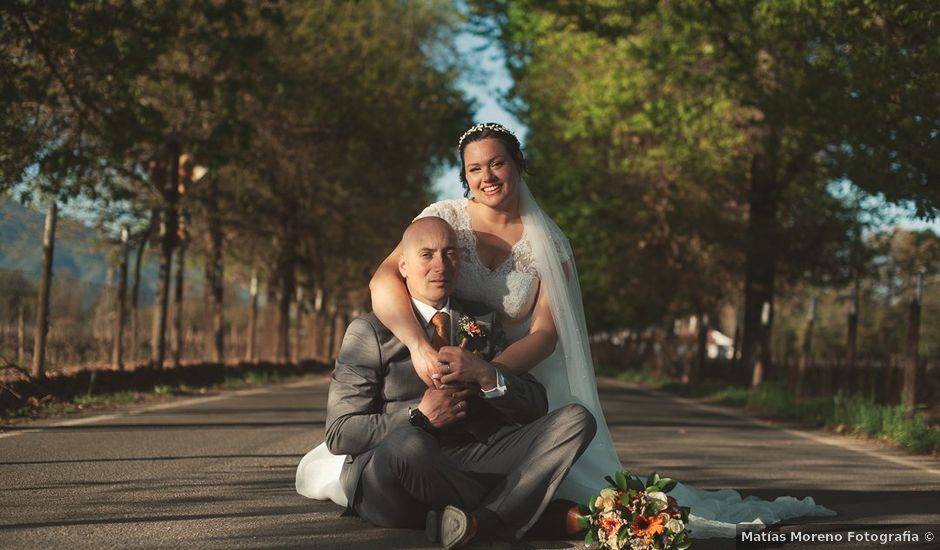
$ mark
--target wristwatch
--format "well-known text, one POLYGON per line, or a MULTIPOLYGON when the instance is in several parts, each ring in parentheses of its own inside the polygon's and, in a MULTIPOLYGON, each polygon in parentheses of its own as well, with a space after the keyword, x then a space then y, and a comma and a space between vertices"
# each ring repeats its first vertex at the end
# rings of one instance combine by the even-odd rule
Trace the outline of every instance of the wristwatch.
POLYGON ((408 408, 409 422, 412 426, 414 426, 430 432, 433 428, 433 427, 428 419, 417 406, 408 408))

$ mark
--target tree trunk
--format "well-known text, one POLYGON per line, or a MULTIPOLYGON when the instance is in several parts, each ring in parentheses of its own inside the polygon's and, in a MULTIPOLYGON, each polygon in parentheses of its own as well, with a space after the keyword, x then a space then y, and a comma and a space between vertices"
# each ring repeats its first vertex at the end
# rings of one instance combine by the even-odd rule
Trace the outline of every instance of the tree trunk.
POLYGON ((221 217, 216 199, 218 193, 216 180, 213 176, 208 182, 208 199, 205 203, 207 212, 208 229, 207 236, 207 253, 205 273, 206 283, 206 289, 207 333, 212 335, 211 340, 212 344, 210 358, 214 363, 221 363, 224 359, 224 332, 223 303, 224 281, 222 248, 223 244, 223 231, 221 217))
POLYGON ((138 246, 135 259, 134 280, 131 296, 131 329, 130 352, 133 359, 139 358, 139 295, 142 261, 142 259, 145 253, 146 245, 149 239, 150 231, 148 227, 147 232, 141 236, 141 240, 138 246))
POLYGON ((258 273, 257 268, 253 268, 251 277, 250 290, 250 301, 249 318, 246 337, 247 343, 245 358, 246 361, 253 362, 256 360, 256 337, 258 306, 258 273))
POLYGON ((49 324, 49 307, 54 253, 55 233, 57 218, 57 204, 54 197, 47 208, 43 238, 43 247, 41 275, 35 325, 34 346, 31 369, 33 377, 42 379, 45 375, 45 355, 49 324))
POLYGON ((707 358, 707 344, 709 328, 709 316, 701 310, 698 313, 699 324, 697 334, 697 348, 696 357, 692 367, 687 377, 687 382, 696 382, 700 380, 705 370, 705 366, 707 358))
POLYGON ((162 370, 166 349, 166 327, 173 252, 176 244, 178 219, 177 204, 179 196, 178 189, 179 158, 180 154, 179 144, 174 140, 168 143, 167 152, 168 165, 164 173, 161 189, 162 197, 160 227, 160 260, 158 286, 154 311, 151 352, 151 366, 157 370, 162 370))
POLYGON ((906 356, 904 366, 902 394, 902 405, 909 411, 913 413, 916 409, 919 357, 919 335, 921 315, 921 306, 923 283, 923 275, 919 274, 915 294, 910 303, 906 356))
POLYGON ((175 282, 174 307, 174 332, 175 340, 173 348, 173 363, 175 367, 180 367, 183 352, 184 342, 184 305, 185 257, 187 246, 187 238, 185 235, 185 228, 181 225, 180 231, 182 232, 178 250, 175 282))
POLYGON ((813 298, 810 307, 810 311, 804 331, 801 354, 798 365, 798 369, 796 385, 796 400, 800 401, 804 398, 806 379, 806 372, 810 366, 812 349, 812 342, 816 313, 816 298, 813 298))
POLYGON ((296 262, 297 238, 296 227, 292 220, 287 220, 283 228, 284 240, 280 243, 276 274, 279 285, 277 312, 278 317, 277 322, 276 349, 275 356, 277 362, 285 362, 290 361, 290 307, 293 301, 296 284, 295 272, 296 262))
POLYGON ((124 370, 123 349, 123 339, 125 330, 127 306, 126 305, 127 283, 128 253, 128 242, 129 232, 127 226, 123 226, 121 232, 120 257, 119 275, 117 299, 117 312, 112 352, 112 364, 115 369, 124 370))
POLYGON ((24 300, 20 299, 17 305, 17 364, 23 366, 25 362, 25 317, 26 317, 24 300))
POLYGON ((847 336, 847 366, 850 372, 854 372, 857 352, 857 335, 859 315, 859 281, 857 277, 854 282, 853 291, 847 322, 848 331, 847 336))
POLYGON ((293 289, 295 282, 293 266, 292 262, 289 262, 290 268, 286 264, 280 271, 280 292, 278 296, 278 312, 276 357, 276 361, 281 362, 290 362, 290 308, 292 301, 293 289))
POLYGON ((302 355, 303 318, 303 299, 304 295, 302 287, 298 287, 296 294, 296 304, 295 308, 296 316, 296 328, 294 333, 295 337, 293 346, 294 360, 298 364, 302 355))
POLYGON ((329 325, 329 334, 327 355, 326 362, 331 362, 335 356, 336 326, 339 315, 335 312, 328 313, 329 325))
MULTIPOLYGON (((773 316, 774 285, 776 266, 776 240, 779 185, 776 181, 774 163, 771 154, 762 152, 754 155, 751 171, 751 184, 749 200, 749 217, 746 235, 746 252, 744 322, 741 352, 743 363, 747 369, 752 370, 752 384, 758 386, 762 383, 765 370, 769 368, 771 359, 770 338, 773 316)), ((771 152, 776 149, 775 140, 771 139, 768 148, 771 152)))

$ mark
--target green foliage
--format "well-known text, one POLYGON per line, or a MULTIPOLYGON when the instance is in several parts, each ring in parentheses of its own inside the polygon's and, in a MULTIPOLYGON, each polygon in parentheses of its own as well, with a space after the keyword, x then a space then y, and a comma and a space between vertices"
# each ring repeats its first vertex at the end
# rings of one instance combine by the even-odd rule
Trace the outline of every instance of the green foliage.
POLYGON ((527 146, 536 171, 532 191, 570 237, 578 258, 591 328, 642 328, 683 312, 715 311, 717 297, 740 290, 745 264, 761 273, 752 283, 767 286, 771 297, 778 267, 784 284, 806 280, 827 284, 844 284, 857 261, 851 236, 860 233, 858 205, 832 195, 829 184, 847 175, 869 191, 884 193, 890 200, 915 199, 924 213, 935 210, 940 202, 926 183, 935 179, 940 120, 931 90, 938 90, 937 41, 930 30, 936 15, 925 5, 870 1, 815 4, 800 2, 634 2, 605 0, 556 3, 480 0, 472 3, 483 17, 499 14, 494 27, 509 56, 509 67, 517 82, 510 93, 529 129, 527 146), (745 229, 756 219, 762 224, 762 234, 745 229), (875 107, 875 97, 888 103, 888 109, 875 107))
POLYGON ((221 234, 226 266, 263 266, 262 272, 283 295, 293 296, 296 286, 327 291, 327 302, 360 304, 369 273, 390 248, 407 221, 431 199, 430 182, 442 164, 453 161, 453 139, 470 121, 470 103, 455 86, 460 63, 451 53, 457 14, 450 2, 401 3, 393 0, 247 3, 237 0, 127 3, 111 0, 50 5, 19 0, 0 8, 0 194, 13 190, 24 203, 46 193, 64 199, 83 195, 93 200, 105 232, 129 222, 134 240, 155 238, 162 210, 185 214, 190 258, 206 252, 202 232, 221 234), (176 204, 171 155, 175 145, 209 170, 203 180, 184 187, 176 204))
MULTIPOLYGON (((805 422, 815 426, 838 427, 844 428, 850 433, 857 433, 872 437, 880 437, 893 441, 903 448, 920 453, 940 451, 940 428, 930 425, 922 414, 911 415, 903 406, 878 405, 870 399, 838 393, 834 396, 809 399, 797 402, 784 384, 766 383, 756 389, 733 387, 715 389, 704 386, 689 389, 687 385, 660 385, 654 386, 672 392, 683 386, 681 394, 703 396, 707 401, 725 405, 744 407, 754 413, 775 418, 805 422)), ((638 375, 634 380, 643 381, 638 375)))
POLYGON ((834 412, 828 423, 832 425, 841 425, 846 427, 852 432, 873 436, 882 436, 897 442, 900 446, 918 452, 929 452, 940 448, 940 431, 935 427, 931 427, 921 415, 912 415, 902 406, 887 406, 875 404, 868 400, 839 394, 834 397, 834 412))

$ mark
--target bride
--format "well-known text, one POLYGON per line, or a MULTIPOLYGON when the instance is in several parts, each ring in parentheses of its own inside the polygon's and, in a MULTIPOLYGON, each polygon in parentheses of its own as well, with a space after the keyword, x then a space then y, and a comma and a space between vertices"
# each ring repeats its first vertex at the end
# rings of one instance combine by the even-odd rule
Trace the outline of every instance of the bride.
MULTIPOLYGON (((489 123, 472 126, 458 139, 462 181, 469 199, 444 200, 430 205, 417 217, 436 216, 445 219, 457 232, 461 267, 455 296, 485 304, 500 313, 510 346, 493 361, 514 372, 530 371, 546 387, 551 410, 572 403, 581 403, 593 413, 598 427, 596 436, 560 486, 554 498, 585 503, 604 485, 604 477, 622 469, 599 401, 575 262, 567 238, 535 201, 521 175, 527 171, 519 142, 513 133, 499 124, 489 123)), ((741 497, 736 491, 704 491, 680 484, 671 493, 682 505, 691 507, 689 530, 695 538, 734 537, 736 523, 775 523, 792 517, 834 514, 809 498, 782 497, 770 502, 741 497)), ((413 315, 406 288, 397 270, 400 244, 379 267, 370 284, 375 315, 408 347, 417 373, 430 387, 437 369, 437 354, 413 315)), ((322 443, 303 458, 297 469, 296 486, 298 493, 311 498, 328 499, 345 506, 347 500, 337 482, 344 457, 333 457, 322 443)))

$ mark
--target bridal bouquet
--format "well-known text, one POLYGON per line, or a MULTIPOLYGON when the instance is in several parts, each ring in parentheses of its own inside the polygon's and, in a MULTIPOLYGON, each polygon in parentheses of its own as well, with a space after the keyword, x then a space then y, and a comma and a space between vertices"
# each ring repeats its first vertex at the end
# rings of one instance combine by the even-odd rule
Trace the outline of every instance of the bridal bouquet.
POLYGON ((627 472, 617 472, 613 478, 607 476, 608 486, 584 508, 579 518, 580 527, 587 530, 585 545, 597 544, 600 548, 614 550, 684 550, 692 546, 686 529, 689 511, 688 507, 680 507, 674 498, 666 495, 677 483, 669 478, 662 478, 656 473, 651 474, 644 483, 640 478, 627 472))

